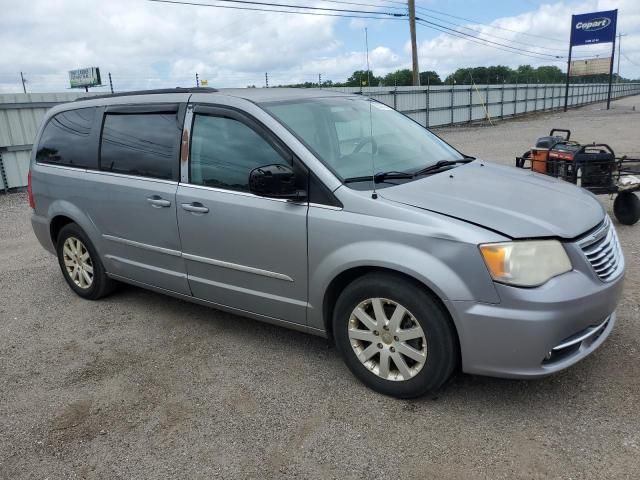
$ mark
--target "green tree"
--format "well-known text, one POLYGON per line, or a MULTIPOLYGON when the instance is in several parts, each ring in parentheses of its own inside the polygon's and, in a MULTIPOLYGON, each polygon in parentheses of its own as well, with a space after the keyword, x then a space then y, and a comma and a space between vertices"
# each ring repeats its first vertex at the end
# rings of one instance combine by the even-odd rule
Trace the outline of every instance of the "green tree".
POLYGON ((442 85, 443 83, 440 77, 437 72, 433 71, 424 71, 420 73, 420 85, 442 85))
POLYGON ((390 73, 385 76, 383 80, 383 86, 411 86, 413 83, 413 74, 411 70, 407 69, 402 69, 390 73))
POLYGON ((380 77, 376 77, 372 71, 362 70, 357 70, 349 77, 345 83, 345 86, 350 87, 356 87, 377 86, 382 79, 380 77), (371 84, 372 85, 368 85, 369 79, 371 84))

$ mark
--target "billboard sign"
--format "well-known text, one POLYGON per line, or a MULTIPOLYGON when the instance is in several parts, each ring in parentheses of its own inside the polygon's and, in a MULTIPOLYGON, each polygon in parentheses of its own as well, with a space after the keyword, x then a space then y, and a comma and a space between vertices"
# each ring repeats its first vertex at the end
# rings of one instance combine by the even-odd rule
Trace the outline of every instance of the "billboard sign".
POLYGON ((70 88, 80 88, 91 87, 101 85, 101 81, 100 72, 98 67, 88 67, 69 71, 70 88))
POLYGON ((571 36, 570 42, 571 46, 588 45, 592 44, 613 42, 616 34, 617 10, 595 12, 584 14, 576 15, 572 15, 571 36))
POLYGON ((572 61, 570 65, 570 76, 583 76, 603 74, 609 74, 611 58, 607 57, 605 58, 599 58, 583 59, 572 61))

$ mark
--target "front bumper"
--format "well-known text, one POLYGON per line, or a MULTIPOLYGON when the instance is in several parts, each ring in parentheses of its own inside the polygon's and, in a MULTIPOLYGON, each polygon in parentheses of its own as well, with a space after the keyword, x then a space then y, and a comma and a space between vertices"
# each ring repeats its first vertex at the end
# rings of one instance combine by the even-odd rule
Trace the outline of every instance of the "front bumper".
POLYGON ((612 330, 616 320, 615 309, 623 288, 623 275, 609 282, 603 282, 586 272, 574 270, 551 280, 541 287, 527 289, 495 284, 501 299, 501 304, 486 304, 470 301, 452 301, 446 302, 454 318, 460 340, 463 372, 510 378, 534 378, 543 377, 569 367, 589 355, 602 344, 612 330))

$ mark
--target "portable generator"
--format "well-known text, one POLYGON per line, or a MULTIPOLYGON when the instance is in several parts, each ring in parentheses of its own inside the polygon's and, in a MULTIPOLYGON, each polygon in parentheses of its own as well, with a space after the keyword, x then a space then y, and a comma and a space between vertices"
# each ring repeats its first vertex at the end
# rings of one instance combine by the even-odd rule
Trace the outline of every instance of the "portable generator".
POLYGON ((595 193, 604 193, 612 187, 615 181, 614 174, 617 168, 615 154, 607 144, 591 144, 583 145, 570 139, 571 134, 570 130, 553 128, 548 136, 540 137, 533 148, 523 156, 531 159, 531 167, 533 171, 557 177, 589 189, 595 193))
POLYGON ((627 155, 616 158, 613 150, 606 144, 598 144, 594 143, 585 145, 570 140, 571 130, 553 128, 548 136, 538 138, 535 146, 516 159, 516 167, 526 169, 561 179, 576 184, 597 195, 605 194, 614 195, 613 210, 615 217, 624 225, 632 225, 640 220, 640 199, 634 192, 640 191, 640 158, 631 158, 627 155))

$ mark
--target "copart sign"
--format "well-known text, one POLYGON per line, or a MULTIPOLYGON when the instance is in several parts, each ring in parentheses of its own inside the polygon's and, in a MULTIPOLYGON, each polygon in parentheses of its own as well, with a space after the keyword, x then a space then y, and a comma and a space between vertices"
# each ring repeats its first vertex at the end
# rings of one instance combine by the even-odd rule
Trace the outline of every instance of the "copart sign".
POLYGON ((613 42, 616 34, 617 10, 596 12, 572 16, 571 39, 571 46, 613 42))

